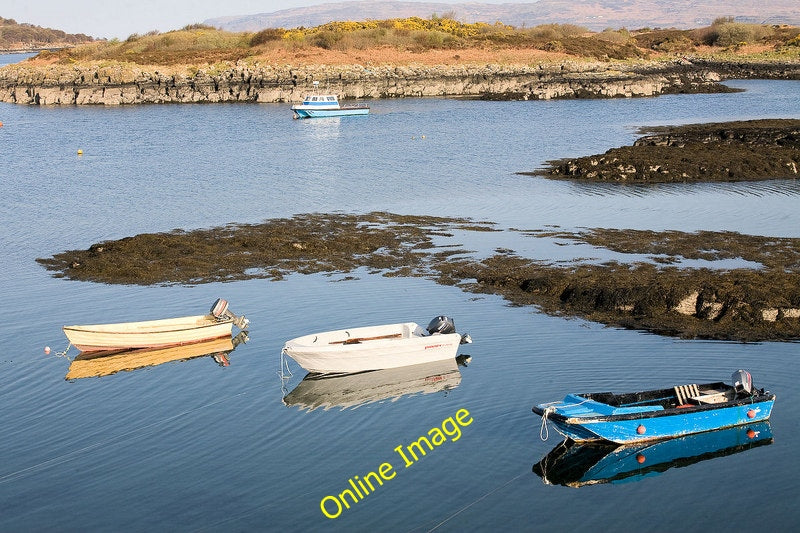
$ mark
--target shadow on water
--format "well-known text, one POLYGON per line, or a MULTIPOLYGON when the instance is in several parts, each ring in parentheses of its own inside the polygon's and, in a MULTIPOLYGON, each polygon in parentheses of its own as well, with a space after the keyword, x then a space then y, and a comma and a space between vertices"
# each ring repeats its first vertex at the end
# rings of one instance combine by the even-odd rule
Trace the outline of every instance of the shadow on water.
POLYGON ((710 194, 737 197, 795 197, 800 196, 800 181, 794 180, 777 179, 773 180, 746 182, 674 183, 649 183, 645 184, 633 183, 629 184, 574 181, 568 183, 569 189, 575 193, 584 196, 645 198, 653 195, 678 196, 710 194))
POLYGON ((283 402, 288 407, 298 406, 301 410, 312 411, 319 408, 326 410, 336 407, 343 409, 352 408, 389 399, 395 401, 405 396, 443 392, 447 392, 458 387, 461 382, 460 366, 466 366, 471 358, 466 355, 460 355, 454 359, 381 370, 332 376, 308 373, 294 389, 284 395, 283 402))
POLYGON ((634 446, 599 445, 579 444, 569 440, 564 440, 533 466, 533 472, 540 476, 545 484, 560 485, 576 488, 594 484, 631 482, 660 474, 672 468, 684 467, 703 461, 746 451, 759 446, 768 445, 774 441, 769 421, 759 423, 739 426, 634 446))

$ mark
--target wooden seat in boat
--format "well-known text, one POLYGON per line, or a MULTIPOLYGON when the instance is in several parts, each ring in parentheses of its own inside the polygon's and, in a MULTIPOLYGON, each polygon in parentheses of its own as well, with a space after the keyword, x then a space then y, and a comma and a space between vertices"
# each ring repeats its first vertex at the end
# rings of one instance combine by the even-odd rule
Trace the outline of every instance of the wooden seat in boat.
POLYGON ((713 404, 731 401, 735 395, 732 391, 710 389, 700 392, 702 393, 689 399, 699 404, 713 404))
POLYGON ((689 399, 700 395, 699 389, 697 384, 690 384, 686 385, 675 386, 674 390, 677 397, 677 405, 680 406, 689 404, 689 399))

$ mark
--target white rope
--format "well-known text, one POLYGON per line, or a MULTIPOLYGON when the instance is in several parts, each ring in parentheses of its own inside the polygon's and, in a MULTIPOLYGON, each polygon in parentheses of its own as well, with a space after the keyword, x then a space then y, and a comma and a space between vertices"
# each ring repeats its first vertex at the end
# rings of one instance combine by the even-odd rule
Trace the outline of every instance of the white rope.
POLYGON ((508 481, 502 485, 488 492, 462 508, 457 511, 427 531, 429 532, 434 531, 459 514, 468 509, 468 508, 486 498, 492 494, 505 487, 516 480, 526 474, 519 474, 508 481))
POLYGON ((277 373, 281 381, 281 390, 282 398, 286 396, 289 392, 286 386, 288 382, 293 376, 293 374, 288 366, 288 362, 286 358, 286 350, 282 348, 280 358, 280 368, 277 373))
POLYGON ((71 346, 72 346, 70 341, 67 347, 62 351, 57 351, 56 350, 55 355, 59 357, 63 357, 69 359, 69 357, 67 353, 71 346))
POLYGON ((549 432, 547 424, 547 418, 550 413, 555 412, 556 408, 550 404, 543 412, 540 430, 540 440, 544 441, 548 440, 549 436, 549 432))
POLYGON ((283 383, 289 380, 294 375, 289 368, 288 363, 286 359, 286 353, 285 349, 282 349, 280 359, 280 369, 278 373, 283 383))
MULTIPOLYGON (((547 418, 550 413, 557 412, 556 404, 560 407, 573 407, 578 406, 590 400, 590 398, 586 398, 579 403, 569 403, 569 404, 558 401, 541 404, 542 406, 546 406, 542 415, 542 421, 540 429, 540 439, 545 442, 549 437, 549 429, 547 425, 547 418)), ((568 437, 564 433, 560 431, 558 427, 554 426, 555 430, 564 437, 568 437)))

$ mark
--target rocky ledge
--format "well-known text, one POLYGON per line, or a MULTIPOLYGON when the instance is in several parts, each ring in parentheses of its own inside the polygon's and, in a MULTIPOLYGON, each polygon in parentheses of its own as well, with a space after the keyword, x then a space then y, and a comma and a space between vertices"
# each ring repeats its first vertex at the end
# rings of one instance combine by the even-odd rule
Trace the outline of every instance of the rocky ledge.
POLYGON ((544 63, 536 65, 510 65, 366 66, 362 65, 328 66, 323 65, 299 67, 252 64, 243 61, 180 72, 158 67, 146 68, 129 64, 34 65, 16 64, 0 68, 0 101, 23 104, 48 105, 111 105, 157 103, 223 102, 297 102, 313 89, 315 80, 344 99, 444 96, 467 96, 492 99, 531 99, 638 97, 674 93, 723 91, 728 89, 718 83, 725 78, 765 78, 800 79, 800 62, 762 63, 745 62, 737 63, 680 60, 671 62, 582 62, 544 63))
POLYGON ((289 219, 273 219, 260 224, 229 225, 217 228, 141 235, 93 244, 88 249, 67 251, 37 261, 58 276, 76 280, 128 284, 192 284, 260 278, 278 280, 291 273, 326 274, 347 281, 360 269, 389 276, 424 277, 471 292, 498 294, 515 305, 531 305, 553 315, 580 317, 608 325, 682 337, 752 341, 800 339, 800 239, 752 236, 729 232, 657 232, 628 229, 589 229, 575 233, 555 229, 522 231, 522 238, 558 239, 560 245, 589 245, 619 258, 602 264, 578 260, 566 263, 524 257, 511 250, 498 248, 492 256, 478 260, 458 242, 433 243, 473 232, 500 232, 494 224, 463 219, 371 213, 364 215, 332 214, 298 215, 289 219), (740 261, 740 268, 730 268, 730 261, 740 261), (709 265, 703 268, 691 268, 687 264, 709 265), (713 268, 718 260, 726 267, 713 268))
POLYGON ((758 120, 646 128, 639 131, 648 134, 636 140, 633 145, 609 149, 604 154, 550 161, 550 167, 523 174, 545 175, 549 177, 601 182, 644 183, 706 181, 749 181, 769 179, 797 179, 800 165, 800 119, 763 119, 758 120))

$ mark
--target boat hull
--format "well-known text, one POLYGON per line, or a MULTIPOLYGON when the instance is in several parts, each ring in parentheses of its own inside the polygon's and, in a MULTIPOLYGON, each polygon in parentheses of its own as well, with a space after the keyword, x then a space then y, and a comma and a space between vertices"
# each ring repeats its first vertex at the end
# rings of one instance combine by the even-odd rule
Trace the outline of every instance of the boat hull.
POLYGON ((613 417, 602 417, 582 420, 549 416, 547 422, 552 422, 563 435, 577 442, 606 441, 625 444, 676 437, 767 420, 770 416, 774 400, 710 410, 703 410, 691 413, 682 412, 672 414, 667 411, 655 416, 622 419, 613 417), (755 413, 752 418, 748 413, 755 413))
POLYGON ((335 117, 355 115, 369 115, 369 107, 342 107, 338 109, 321 109, 293 107, 293 111, 296 117, 301 119, 308 118, 316 118, 335 117))
POLYGON ((211 315, 193 316, 149 321, 108 324, 64 326, 63 330, 70 343, 83 352, 88 352, 142 348, 157 348, 203 342, 231 335, 233 319, 220 320, 211 315))
POLYGON ((459 333, 424 335, 424 330, 414 323, 402 323, 390 325, 355 328, 307 335, 288 341, 282 351, 309 372, 325 374, 340 373, 352 373, 392 368, 451 359, 455 359, 461 340, 459 333), (352 339, 363 339, 357 343, 348 343, 352 339))

